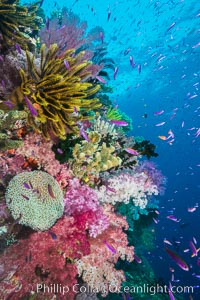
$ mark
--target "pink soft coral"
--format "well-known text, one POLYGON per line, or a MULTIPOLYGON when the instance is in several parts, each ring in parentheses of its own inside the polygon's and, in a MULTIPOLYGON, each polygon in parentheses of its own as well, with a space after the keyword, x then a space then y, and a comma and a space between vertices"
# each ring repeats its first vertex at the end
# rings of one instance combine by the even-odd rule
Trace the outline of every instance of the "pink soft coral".
POLYGON ((123 228, 127 230, 128 226, 125 218, 117 215, 112 211, 112 206, 107 205, 105 212, 109 218, 110 224, 109 228, 96 238, 90 238, 89 241, 90 243, 91 253, 88 255, 76 260, 76 264, 78 269, 79 276, 82 276, 83 281, 87 283, 89 287, 98 290, 104 296, 108 295, 109 288, 113 285, 119 292, 122 281, 126 279, 125 278, 123 271, 117 270, 115 269, 114 265, 117 261, 119 257, 124 260, 132 261, 134 257, 133 247, 129 247, 126 234, 123 232, 123 228))
POLYGON ((87 222, 90 236, 95 237, 99 234, 103 232, 109 225, 108 219, 103 212, 102 206, 100 206, 96 192, 88 186, 80 183, 79 179, 75 178, 70 180, 68 186, 65 196, 65 213, 70 215, 77 216, 77 218, 82 218, 87 215, 87 222))
MULTIPOLYGON (((74 218, 65 216, 56 223, 49 231, 43 232, 34 232, 28 237, 22 239, 16 244, 11 245, 0 257, 0 265, 4 272, 4 276, 1 283, 0 290, 0 298, 3 298, 12 294, 12 300, 16 300, 25 295, 30 294, 31 290, 37 292, 37 284, 44 284, 49 287, 52 284, 58 284, 62 286, 69 286, 70 290, 66 295, 62 295, 62 293, 58 293, 60 299, 73 299, 74 296, 72 286, 77 283, 76 278, 77 272, 76 265, 72 262, 76 258, 80 258, 84 255, 88 255, 90 250, 85 232, 86 224, 86 220, 80 223, 74 218), (16 288, 19 292, 13 292, 16 288)), ((38 293, 36 299, 51 299, 53 295, 47 291, 38 293)))

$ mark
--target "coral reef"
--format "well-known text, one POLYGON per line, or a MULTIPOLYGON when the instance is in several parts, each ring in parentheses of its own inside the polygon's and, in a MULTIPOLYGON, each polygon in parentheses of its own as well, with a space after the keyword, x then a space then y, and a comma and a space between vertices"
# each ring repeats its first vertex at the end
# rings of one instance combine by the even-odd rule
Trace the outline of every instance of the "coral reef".
MULTIPOLYGON (((26 295, 30 297, 31 292, 36 294, 38 300, 48 299, 52 299, 53 293, 47 289, 42 289, 43 285, 57 284, 63 286, 69 286, 70 290, 67 294, 69 300, 75 299, 72 287, 78 282, 75 278, 77 271, 76 265, 72 262, 75 258, 79 258, 89 253, 89 244, 83 230, 84 224, 79 225, 73 217, 63 217, 52 227, 50 231, 32 233, 24 239, 20 239, 18 243, 10 246, 0 257, 0 264, 4 270, 4 275, 0 287, 0 293, 1 297, 12 296, 12 300, 17 300, 26 295), (37 291, 37 284, 41 283, 41 289, 37 291)), ((62 295, 62 290, 58 290, 59 299, 63 300, 66 299, 66 294, 62 295)))
POLYGON ((49 229, 55 222, 58 219, 62 216, 64 207, 63 198, 63 194, 56 180, 51 176, 47 173, 40 171, 34 171, 32 172, 23 172, 15 176, 9 183, 5 196, 7 205, 10 210, 13 217, 16 220, 21 224, 28 226, 36 230, 41 230, 41 231, 49 229))
POLYGON ((143 246, 152 250, 154 234, 152 220, 158 207, 158 199, 156 195, 163 193, 166 180, 151 161, 140 161, 143 156, 157 156, 154 145, 144 139, 127 136, 126 131, 131 129, 131 119, 113 104, 106 93, 113 91, 107 84, 110 70, 115 71, 115 62, 107 56, 107 48, 104 38, 105 32, 99 26, 87 33, 87 25, 69 10, 56 8, 51 17, 46 17, 41 7, 43 0, 27 7, 20 5, 18 0, 0 0, 0 77, 2 78, 0 90, 0 280, 0 299, 64 300, 108 298, 119 299, 121 294, 115 295, 124 284, 131 285, 146 279, 137 264, 141 257, 150 277, 154 281, 153 273, 143 257, 143 246), (36 35, 42 22, 45 27, 39 32, 40 40, 36 35), (55 285, 59 287, 67 288, 67 291, 53 289, 55 285), (114 292, 108 293, 113 286, 114 292))
POLYGON ((37 32, 38 28, 36 18, 37 5, 30 5, 29 8, 24 6, 19 5, 19 0, 1 0, 0 3, 0 50, 9 48, 11 46, 15 45, 20 52, 20 47, 24 49, 29 48, 33 48, 33 42, 30 38, 29 34, 33 31, 37 32))
POLYGON ((120 257, 123 260, 132 261, 134 257, 133 247, 127 247, 128 243, 126 235, 123 231, 123 228, 128 229, 128 225, 126 221, 123 217, 119 216, 112 212, 111 206, 108 205, 106 211, 108 218, 109 216, 110 226, 105 232, 94 239, 89 239, 90 243, 91 253, 75 261, 78 271, 79 276, 82 276, 82 278, 88 285, 90 287, 97 290, 106 297, 109 291, 109 287, 113 286, 118 290, 122 282, 125 278, 123 271, 115 270, 114 265, 120 257))
POLYGON ((24 123, 27 117, 27 116, 26 112, 22 111, 10 111, 6 113, 4 111, 0 110, 0 150, 5 151, 3 150, 14 149, 22 145, 23 141, 21 140, 17 134, 17 130, 25 126, 24 123))

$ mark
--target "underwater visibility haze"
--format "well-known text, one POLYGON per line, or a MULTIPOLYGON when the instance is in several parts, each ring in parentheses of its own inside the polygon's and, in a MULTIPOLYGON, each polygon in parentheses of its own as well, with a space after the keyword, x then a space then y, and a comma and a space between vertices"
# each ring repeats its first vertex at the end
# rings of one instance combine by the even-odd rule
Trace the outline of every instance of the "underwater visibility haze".
POLYGON ((200 299, 200 250, 199 211, 200 184, 199 180, 200 162, 199 154, 200 150, 200 107, 199 98, 200 76, 200 4, 195 0, 104 0, 34 1, 0 0, 0 300, 88 300, 92 299, 129 300, 200 299))

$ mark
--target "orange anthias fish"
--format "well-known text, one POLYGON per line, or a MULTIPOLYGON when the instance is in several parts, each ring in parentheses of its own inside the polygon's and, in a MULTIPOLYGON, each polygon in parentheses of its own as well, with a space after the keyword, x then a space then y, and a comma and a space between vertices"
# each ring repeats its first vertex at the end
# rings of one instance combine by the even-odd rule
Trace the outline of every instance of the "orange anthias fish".
POLYGON ((160 138, 162 140, 167 140, 167 137, 165 136, 158 136, 158 138, 160 138))

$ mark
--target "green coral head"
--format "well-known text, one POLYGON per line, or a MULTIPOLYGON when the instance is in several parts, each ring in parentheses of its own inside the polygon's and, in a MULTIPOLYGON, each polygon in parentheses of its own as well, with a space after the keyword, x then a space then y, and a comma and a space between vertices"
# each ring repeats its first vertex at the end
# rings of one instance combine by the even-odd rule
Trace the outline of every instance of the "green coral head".
POLYGON ((63 197, 63 193, 58 183, 52 176, 45 172, 41 171, 33 171, 31 172, 23 172, 13 177, 9 183, 7 188, 5 197, 7 205, 14 219, 18 221, 20 224, 28 226, 35 230, 40 231, 47 230, 54 225, 57 219, 58 219, 63 215, 64 207, 63 197))

